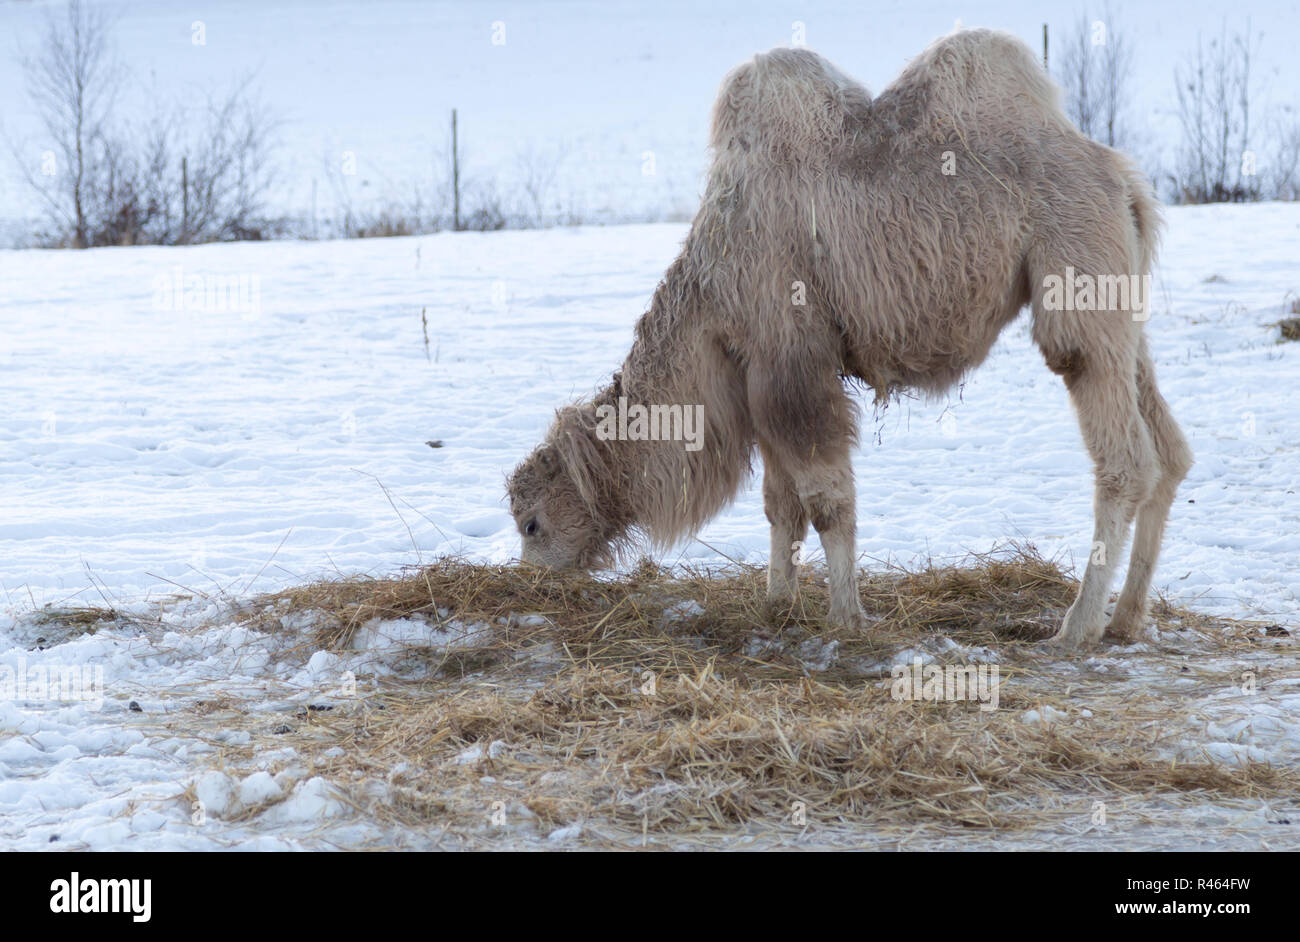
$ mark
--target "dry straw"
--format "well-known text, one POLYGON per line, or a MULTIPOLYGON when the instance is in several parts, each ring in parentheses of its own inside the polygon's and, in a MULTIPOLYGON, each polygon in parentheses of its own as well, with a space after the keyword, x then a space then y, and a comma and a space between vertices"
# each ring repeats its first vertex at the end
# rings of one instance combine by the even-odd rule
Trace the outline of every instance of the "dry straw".
POLYGON ((1001 830, 1040 826, 1063 817, 1085 822, 1094 803, 1233 801, 1293 797, 1300 783, 1295 767, 1174 760, 1192 728, 1191 705, 1230 683, 1221 665, 1290 639, 1268 637, 1260 624, 1206 618, 1162 603, 1152 606, 1161 634, 1144 652, 1108 656, 1111 666, 1048 654, 1033 643, 1054 633, 1076 587, 1056 564, 1020 546, 958 564, 866 574, 860 595, 873 624, 867 633, 825 633, 826 589, 809 576, 795 608, 768 605, 762 572, 745 568, 671 575, 647 562, 618 582, 446 560, 395 579, 323 582, 265 597, 244 615, 253 626, 277 632, 288 613, 313 612, 314 634, 298 647, 298 656, 321 648, 343 650, 372 619, 417 618, 437 625, 481 623, 480 644, 451 650, 411 648, 403 663, 419 665, 413 680, 385 680, 372 695, 304 715, 281 739, 370 816, 406 826, 434 826, 472 840, 498 832, 504 819, 545 828, 577 823, 612 840, 676 839, 737 827, 795 834, 817 827, 901 833, 917 825, 1001 830), (891 697, 889 665, 907 647, 958 663, 980 650, 998 659, 1002 682, 999 709, 987 713, 972 702, 902 702, 891 697), (1031 708, 1055 722, 1025 722, 1031 708))

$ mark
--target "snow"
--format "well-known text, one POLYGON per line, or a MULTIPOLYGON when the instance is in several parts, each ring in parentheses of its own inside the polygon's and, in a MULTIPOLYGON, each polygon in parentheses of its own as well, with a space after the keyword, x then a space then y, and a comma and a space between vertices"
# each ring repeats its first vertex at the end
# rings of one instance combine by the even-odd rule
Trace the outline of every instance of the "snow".
POLYGON ((484 759, 495 759, 504 755, 508 747, 504 741, 494 739, 485 750, 483 744, 476 744, 464 750, 456 756, 455 763, 461 765, 470 765, 475 764, 484 759))
MULTIPOLYGON (((353 639, 352 648, 361 651, 392 652, 414 647, 426 647, 447 650, 476 646, 486 643, 491 638, 491 627, 482 623, 466 624, 454 621, 434 626, 421 620, 405 618, 401 619, 374 619, 364 624, 353 639)), ((325 652, 318 652, 314 659, 325 652)))
POLYGON ((232 808, 237 800, 235 788, 229 776, 212 769, 200 775, 195 784, 195 792, 197 799, 206 812, 219 817, 225 816, 232 808))
POLYGON ((549 841, 557 843, 564 843, 572 841, 576 839, 582 835, 584 828, 579 824, 562 826, 554 830, 546 837, 549 841))
POLYGON ((1069 719, 1069 713, 1045 705, 1040 709, 1026 711, 1021 717, 1021 721, 1027 725, 1033 725, 1052 726, 1063 722, 1069 719))
POLYGON ((296 787, 292 795, 286 800, 268 811, 268 823, 273 825, 277 823, 318 823, 325 819, 340 816, 344 811, 344 805, 333 793, 332 786, 325 780, 319 777, 314 777, 296 787))
MULTIPOLYGON (((287 711, 333 704, 346 683, 370 692, 396 669, 391 658, 412 645, 447 649, 490 641, 493 625, 377 618, 359 627, 350 650, 277 659, 276 640, 222 619, 229 603, 256 592, 342 572, 381 575, 446 554, 502 563, 518 553, 518 538, 503 502, 503 476, 538 440, 557 405, 593 390, 624 357, 636 319, 686 230, 678 225, 644 225, 598 229, 442 235, 368 242, 254 244, 83 252, 0 252, 7 290, 0 302, 0 396, 10 406, 0 423, 0 674, 102 667, 100 697, 0 699, 0 841, 15 846, 180 848, 313 846, 321 822, 332 821, 329 841, 373 839, 322 777, 303 778, 292 749, 223 769, 220 754, 253 748, 247 729, 194 735, 167 721, 206 697, 239 696, 273 728, 287 711), (262 287, 260 311, 168 311, 153 306, 153 278, 178 266, 191 273, 257 275, 262 287), (35 615, 41 605, 107 604, 123 612, 160 616, 156 632, 107 623, 91 634, 57 630, 35 615), (419 312, 430 322, 427 357, 419 312)), ((1300 205, 1171 208, 1149 334, 1162 386, 1198 457, 1175 506, 1154 587, 1199 612, 1298 623, 1295 571, 1300 571, 1300 431, 1293 418, 1300 354, 1270 326, 1300 289, 1294 249, 1300 231, 1300 205)), ((1090 471, 1061 383, 1045 369, 1022 320, 1009 328, 986 364, 951 398, 865 410, 863 443, 854 459, 860 494, 858 548, 866 565, 987 550, 1006 539, 1028 539, 1068 560, 1084 558, 1091 534, 1090 471)), ((1236 691, 1196 704, 1202 731, 1173 746, 1170 759, 1300 762, 1300 695, 1282 683, 1249 697, 1236 691)), ((734 505, 662 562, 764 561, 768 537, 756 481, 734 505)), ((939 639, 889 656, 881 666, 943 657, 995 664, 998 652, 939 639)), ((1122 683, 1152 638, 1086 659, 1082 666, 1122 683)), ((811 638, 799 653, 812 671, 835 660, 835 643, 811 638)), ((498 741, 462 753, 465 764, 502 754, 510 744, 498 741)), ((312 614, 286 616, 288 638, 309 637, 312 614)), ((670 614, 680 631, 700 612, 688 601, 670 614)), ((1064 722, 1050 706, 1026 713, 1025 722, 1064 722)), ((578 840, 567 824, 555 842, 578 840)))

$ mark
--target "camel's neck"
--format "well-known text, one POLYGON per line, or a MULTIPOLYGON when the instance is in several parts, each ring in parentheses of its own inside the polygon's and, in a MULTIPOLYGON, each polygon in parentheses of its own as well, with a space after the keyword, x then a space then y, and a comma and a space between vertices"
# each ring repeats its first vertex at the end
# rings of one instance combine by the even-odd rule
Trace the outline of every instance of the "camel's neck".
POLYGON ((682 257, 672 265, 657 289, 650 308, 637 325, 635 343, 619 374, 594 400, 594 433, 608 457, 608 469, 632 526, 648 534, 656 544, 664 548, 697 531, 734 494, 747 470, 752 438, 747 415, 736 415, 737 395, 743 400, 743 387, 736 367, 705 330, 697 280, 693 280, 682 257))

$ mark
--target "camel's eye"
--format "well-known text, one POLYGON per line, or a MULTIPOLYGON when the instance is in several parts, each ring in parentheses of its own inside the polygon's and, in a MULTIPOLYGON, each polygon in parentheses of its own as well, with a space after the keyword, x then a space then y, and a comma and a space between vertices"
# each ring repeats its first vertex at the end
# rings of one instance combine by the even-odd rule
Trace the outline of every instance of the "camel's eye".
POLYGON ((538 531, 538 527, 537 520, 534 518, 527 523, 524 528, 524 534, 531 537, 536 535, 538 531))

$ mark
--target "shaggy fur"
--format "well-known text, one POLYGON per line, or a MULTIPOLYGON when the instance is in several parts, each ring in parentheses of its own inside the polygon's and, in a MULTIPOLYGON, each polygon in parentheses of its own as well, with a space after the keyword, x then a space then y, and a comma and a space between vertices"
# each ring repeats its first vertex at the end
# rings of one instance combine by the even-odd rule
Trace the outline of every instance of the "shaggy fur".
POLYGON ((1027 47, 1008 35, 976 29, 946 36, 917 57, 878 98, 810 51, 778 48, 737 68, 725 79, 714 109, 711 140, 713 159, 703 202, 681 251, 656 291, 623 368, 594 400, 562 409, 546 440, 513 474, 508 488, 527 563, 597 567, 640 534, 662 548, 692 534, 731 500, 748 473, 755 445, 763 458, 765 511, 772 528, 769 592, 783 598, 796 591, 797 548, 811 523, 821 538, 830 573, 831 617, 836 624, 863 625, 856 587, 854 490, 850 454, 856 439, 856 412, 843 383, 848 377, 870 384, 880 401, 902 390, 941 393, 984 359, 1000 331, 1027 303, 1033 306, 1033 338, 1068 388, 1096 469, 1094 545, 1080 591, 1056 638, 1068 647, 1095 643, 1103 633, 1112 576, 1136 516, 1137 532, 1128 577, 1110 625, 1115 636, 1133 638, 1144 620, 1146 596, 1173 494, 1192 462, 1189 450, 1157 387, 1142 333, 1143 314, 1130 310, 1051 310, 1045 303, 1048 275, 1146 275, 1157 244, 1160 217, 1148 185, 1125 157, 1080 135, 1063 114, 1054 87, 1027 47), (597 434, 597 409, 620 399, 636 403, 704 404, 704 448, 694 453, 671 441, 606 441, 597 434))

